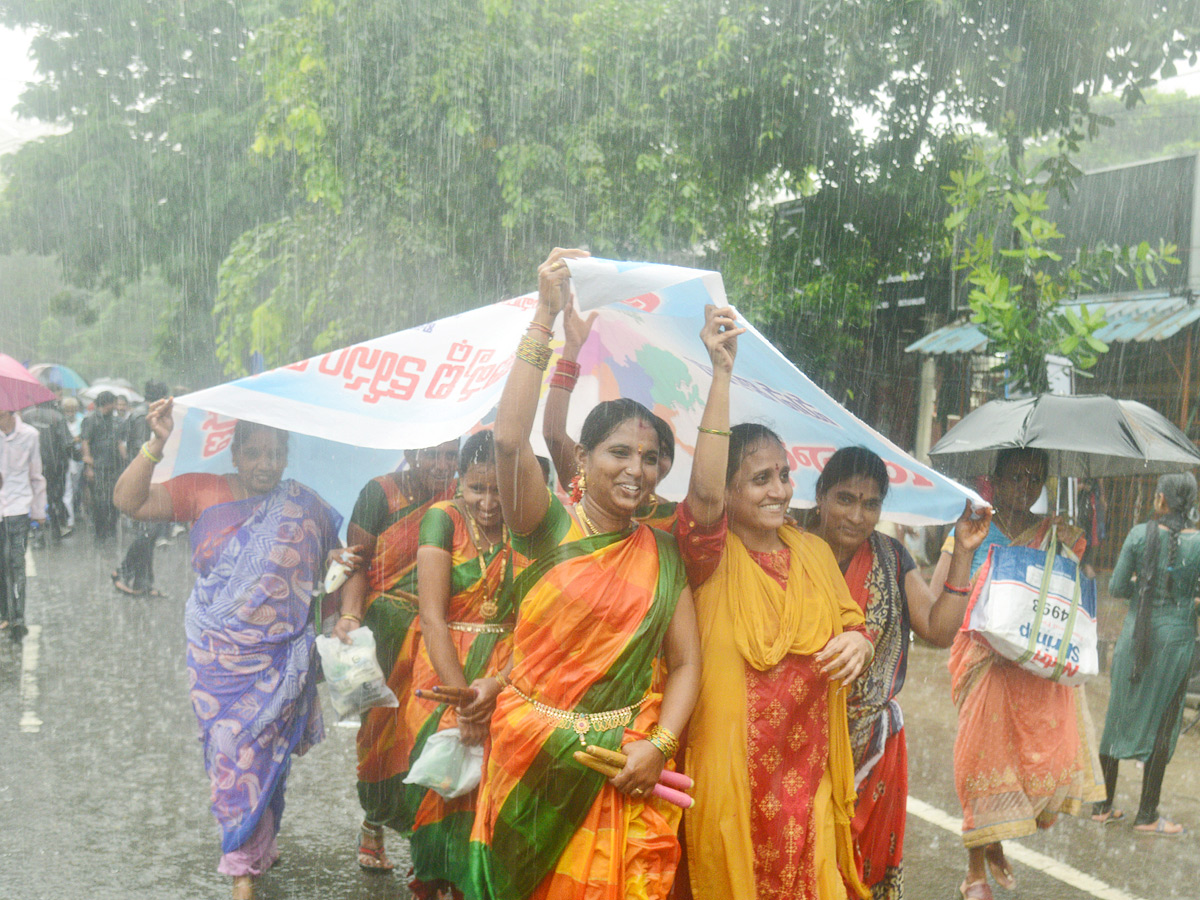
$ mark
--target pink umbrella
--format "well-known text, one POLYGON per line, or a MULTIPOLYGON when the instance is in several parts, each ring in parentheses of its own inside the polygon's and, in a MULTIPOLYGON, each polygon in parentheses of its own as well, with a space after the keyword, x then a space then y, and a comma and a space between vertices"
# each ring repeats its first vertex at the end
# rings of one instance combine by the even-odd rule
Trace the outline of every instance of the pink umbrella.
POLYGON ((54 395, 45 387, 19 362, 6 354, 0 353, 0 410, 17 411, 39 403, 55 399, 54 395))

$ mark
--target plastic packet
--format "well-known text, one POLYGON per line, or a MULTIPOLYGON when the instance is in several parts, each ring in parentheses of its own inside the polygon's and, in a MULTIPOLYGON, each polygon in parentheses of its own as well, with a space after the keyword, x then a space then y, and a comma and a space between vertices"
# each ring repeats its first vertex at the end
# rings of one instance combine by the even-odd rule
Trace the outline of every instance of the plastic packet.
POLYGON ((399 703, 394 693, 387 685, 383 672, 377 661, 375 639, 369 627, 363 626, 350 632, 351 644, 346 644, 335 637, 318 636, 315 641, 333 706, 339 717, 343 719, 361 715, 372 707, 398 707, 399 703))
POLYGON ((403 783, 420 785, 432 789, 446 799, 452 799, 464 795, 478 786, 481 780, 484 751, 482 746, 466 746, 461 743, 459 729, 455 727, 436 732, 428 738, 418 758, 411 767, 403 783))

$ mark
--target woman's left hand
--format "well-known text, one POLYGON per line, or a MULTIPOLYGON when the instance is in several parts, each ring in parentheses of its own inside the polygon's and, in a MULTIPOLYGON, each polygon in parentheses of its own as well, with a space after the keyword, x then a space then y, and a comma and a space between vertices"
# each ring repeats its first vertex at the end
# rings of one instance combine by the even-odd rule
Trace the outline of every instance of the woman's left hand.
POLYGON ((856 631, 846 631, 833 637, 815 657, 822 672, 832 680, 839 680, 848 686, 865 672, 873 656, 873 645, 864 635, 856 631))
POLYGON ((495 707, 496 700, 501 690, 500 684, 496 678, 490 676, 477 679, 470 683, 469 688, 475 692, 475 699, 469 704, 459 708, 457 714, 460 722, 481 723, 485 725, 489 722, 495 707))
POLYGON ((637 799, 646 799, 657 783, 666 762, 662 752, 647 740, 639 740, 623 746, 621 750, 626 754, 627 760, 621 772, 611 778, 610 783, 619 791, 637 799))

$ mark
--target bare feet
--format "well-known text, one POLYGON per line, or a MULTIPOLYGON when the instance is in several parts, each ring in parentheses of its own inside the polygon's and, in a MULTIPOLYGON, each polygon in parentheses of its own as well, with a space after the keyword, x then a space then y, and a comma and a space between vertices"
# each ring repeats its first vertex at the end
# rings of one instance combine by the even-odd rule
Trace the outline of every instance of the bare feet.
POLYGON ((997 885, 1006 890, 1013 890, 1016 885, 1015 877, 1011 866, 1004 854, 1002 846, 998 841, 987 847, 985 852, 988 868, 997 885))
POLYGON ((248 875, 233 876, 232 900, 253 900, 254 894, 254 886, 253 877, 248 875))

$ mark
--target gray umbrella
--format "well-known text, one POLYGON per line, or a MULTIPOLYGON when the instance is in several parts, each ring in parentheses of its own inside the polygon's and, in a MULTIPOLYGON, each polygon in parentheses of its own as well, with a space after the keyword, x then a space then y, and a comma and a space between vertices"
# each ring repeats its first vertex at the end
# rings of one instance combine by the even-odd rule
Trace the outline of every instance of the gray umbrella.
POLYGON ((950 430, 930 451, 933 468, 958 479, 992 472, 998 451, 1008 448, 1037 448, 1048 452, 1050 476, 1094 477, 1152 474, 1187 471, 1200 466, 1200 453, 1186 435, 1160 414, 1139 402, 1114 399, 1106 395, 1059 395, 1047 393, 1032 398, 990 401, 972 412, 950 430))

